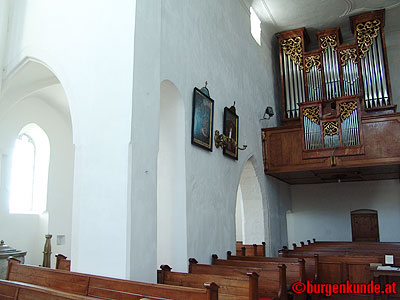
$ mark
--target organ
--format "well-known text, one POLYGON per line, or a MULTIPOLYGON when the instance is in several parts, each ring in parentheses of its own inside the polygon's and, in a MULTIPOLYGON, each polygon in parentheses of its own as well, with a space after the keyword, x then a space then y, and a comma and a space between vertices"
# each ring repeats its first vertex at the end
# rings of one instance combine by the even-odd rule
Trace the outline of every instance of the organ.
POLYGON ((306 52, 306 44, 310 41, 305 27, 276 34, 279 44, 282 104, 282 126, 262 129, 263 153, 265 173, 291 184, 387 179, 399 178, 400 168, 400 114, 396 114, 396 108, 392 98, 384 32, 385 18, 384 9, 349 18, 354 36, 354 42, 350 44, 342 44, 340 27, 317 32, 318 49, 306 52))

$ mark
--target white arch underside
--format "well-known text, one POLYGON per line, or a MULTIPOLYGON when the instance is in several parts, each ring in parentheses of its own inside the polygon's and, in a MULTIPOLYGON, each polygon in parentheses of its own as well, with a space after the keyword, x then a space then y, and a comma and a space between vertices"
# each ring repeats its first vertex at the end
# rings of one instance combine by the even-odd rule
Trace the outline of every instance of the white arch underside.
POLYGON ((157 265, 167 264, 176 271, 186 271, 187 267, 186 206, 186 186, 185 163, 185 151, 184 153, 185 140, 184 107, 178 90, 172 82, 164 80, 161 84, 160 95, 160 121, 159 142, 157 188, 157 265))
POLYGON ((265 240, 264 217, 261 189, 251 159, 246 162, 240 180, 237 196, 236 219, 236 239, 241 240, 246 244, 260 244, 265 240))

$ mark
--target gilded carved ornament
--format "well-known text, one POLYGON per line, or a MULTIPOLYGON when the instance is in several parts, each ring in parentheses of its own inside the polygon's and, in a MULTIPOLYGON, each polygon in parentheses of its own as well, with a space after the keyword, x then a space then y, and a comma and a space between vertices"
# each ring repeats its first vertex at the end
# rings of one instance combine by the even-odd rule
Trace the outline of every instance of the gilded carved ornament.
POLYGON ((343 102, 339 104, 340 118, 342 122, 348 118, 353 112, 353 111, 357 109, 357 102, 355 101, 351 101, 353 102, 343 102))
POLYGON ((305 70, 308 74, 314 65, 315 66, 321 71, 321 66, 320 55, 313 55, 311 56, 307 56, 305 59, 305 70))
POLYGON ((310 121, 314 123, 319 124, 320 120, 319 115, 320 111, 319 106, 313 106, 305 108, 304 108, 302 112, 303 116, 306 116, 310 121))
POLYGON ((331 35, 324 36, 320 38, 321 46, 321 51, 322 53, 326 53, 328 49, 329 45, 334 51, 337 51, 337 46, 336 34, 329 34, 331 35))
POLYGON ((303 56, 302 41, 301 37, 295 37, 289 39, 283 40, 281 41, 281 45, 282 49, 287 56, 289 56, 292 61, 302 70, 303 68, 303 56))
POLYGON ((369 51, 369 47, 373 44, 373 40, 378 36, 378 33, 380 29, 380 25, 381 23, 379 19, 375 20, 357 24, 356 29, 357 41, 359 49, 360 54, 360 58, 364 58, 366 53, 369 51))
POLYGON ((350 59, 354 62, 353 63, 357 64, 357 50, 353 48, 348 48, 350 49, 345 49, 340 51, 341 63, 342 66, 344 66, 346 65, 348 60, 350 59))
POLYGON ((338 124, 339 123, 335 121, 331 121, 323 124, 323 131, 324 135, 328 135, 332 136, 333 135, 338 135, 339 133, 338 124))

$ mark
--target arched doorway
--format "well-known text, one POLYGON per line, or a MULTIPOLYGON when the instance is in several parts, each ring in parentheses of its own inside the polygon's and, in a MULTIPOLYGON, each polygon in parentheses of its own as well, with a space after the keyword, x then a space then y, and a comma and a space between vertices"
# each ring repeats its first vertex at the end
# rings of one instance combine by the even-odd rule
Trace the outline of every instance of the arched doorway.
POLYGON ((264 215, 262 197, 261 189, 258 180, 255 169, 253 165, 252 158, 250 158, 245 164, 241 176, 239 186, 238 186, 236 206, 236 240, 241 241, 245 244, 260 244, 265 240, 264 215))
POLYGON ((187 265, 186 206, 185 148, 185 127, 184 108, 179 91, 173 83, 169 81, 162 81, 160 91, 160 121, 157 184, 157 265, 166 264, 172 267, 175 271, 187 271, 187 265))

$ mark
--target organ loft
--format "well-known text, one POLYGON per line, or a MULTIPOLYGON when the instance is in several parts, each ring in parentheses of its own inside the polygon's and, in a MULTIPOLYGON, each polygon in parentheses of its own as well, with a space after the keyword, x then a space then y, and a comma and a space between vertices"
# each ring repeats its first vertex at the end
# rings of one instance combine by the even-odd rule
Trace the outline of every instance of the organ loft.
POLYGON ((309 36, 305 27, 275 34, 279 44, 282 103, 282 126, 262 130, 263 150, 265 172, 290 184, 317 183, 390 179, 399 178, 400 150, 400 115, 393 104, 387 58, 385 38, 385 10, 380 10, 350 17, 351 29, 355 40, 349 44, 342 44, 340 27, 316 32, 319 49, 312 51, 306 51, 309 36))

